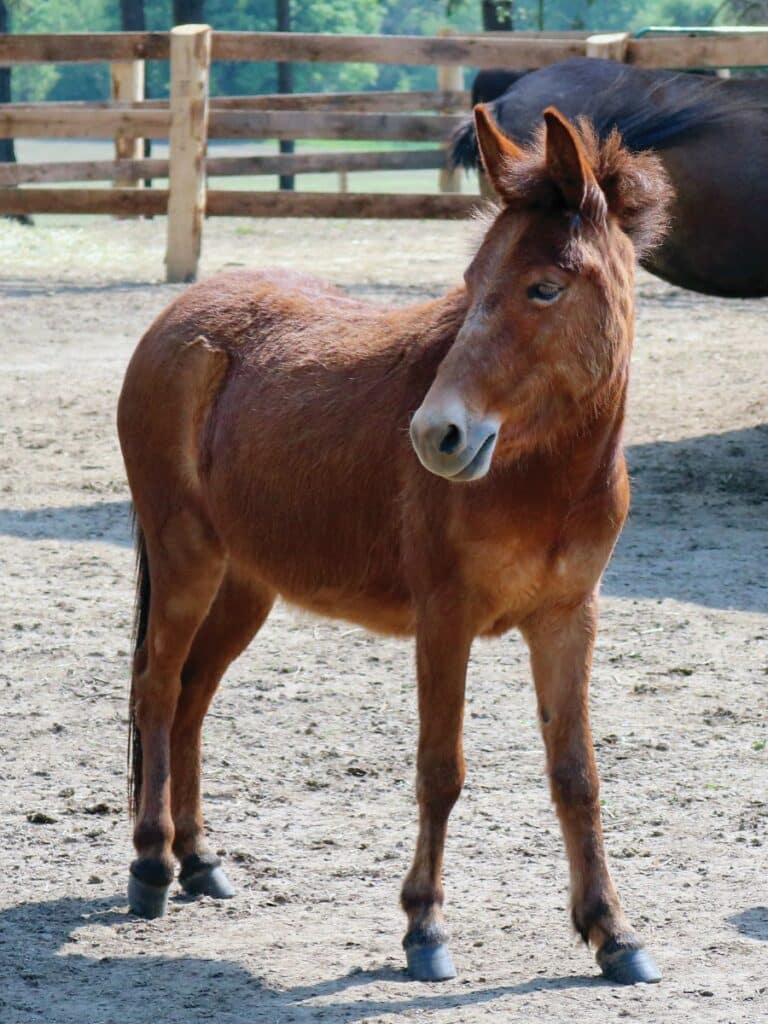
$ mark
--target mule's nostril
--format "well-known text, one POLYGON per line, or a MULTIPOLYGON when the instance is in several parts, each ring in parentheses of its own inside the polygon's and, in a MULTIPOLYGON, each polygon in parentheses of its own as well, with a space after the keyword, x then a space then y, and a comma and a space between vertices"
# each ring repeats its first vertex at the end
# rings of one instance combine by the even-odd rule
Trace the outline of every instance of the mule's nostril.
POLYGON ((460 444, 462 439, 462 433, 458 426, 450 424, 439 445, 439 451, 444 454, 452 454, 456 451, 460 444))

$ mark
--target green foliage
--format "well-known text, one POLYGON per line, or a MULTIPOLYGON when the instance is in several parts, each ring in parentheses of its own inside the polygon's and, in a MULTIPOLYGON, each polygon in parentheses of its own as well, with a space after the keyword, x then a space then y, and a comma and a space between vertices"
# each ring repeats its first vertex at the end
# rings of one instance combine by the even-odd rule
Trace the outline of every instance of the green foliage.
MULTIPOLYGON (((513 21, 517 30, 537 30, 542 22, 545 30, 558 31, 573 29, 634 31, 649 25, 701 25, 751 20, 747 13, 761 0, 642 0, 515 0, 513 21)), ((293 0, 293 28, 303 32, 368 33, 434 35, 447 28, 460 32, 481 31, 481 0, 293 0)), ((426 89, 436 87, 434 67, 383 66, 342 64, 299 64, 294 66, 295 91, 328 91, 378 89, 426 89)), ((118 0, 6 0, 14 32, 119 31, 118 0)), ((105 65, 22 66, 13 72, 13 93, 16 100, 107 99, 110 75, 105 65)), ((205 0, 205 18, 216 30, 271 31, 275 30, 275 0, 205 0)), ((219 95, 256 94, 276 90, 275 63, 215 63, 212 72, 212 92, 219 95)), ((159 31, 170 29, 172 0, 145 0, 147 28, 159 31)), ((150 62, 147 69, 148 93, 152 96, 168 95, 168 64, 150 62)))
MULTIPOLYGON (((44 32, 105 31, 117 29, 117 3, 111 3, 107 0, 49 0, 45 3, 37 3, 30 0, 10 0, 8 6, 13 31, 19 33, 44 32), (109 11, 113 6, 115 11, 112 17, 109 11)), ((96 65, 50 65, 22 66, 13 71, 13 94, 15 99, 22 101, 91 98, 107 98, 109 89, 109 75, 107 67, 96 65)))

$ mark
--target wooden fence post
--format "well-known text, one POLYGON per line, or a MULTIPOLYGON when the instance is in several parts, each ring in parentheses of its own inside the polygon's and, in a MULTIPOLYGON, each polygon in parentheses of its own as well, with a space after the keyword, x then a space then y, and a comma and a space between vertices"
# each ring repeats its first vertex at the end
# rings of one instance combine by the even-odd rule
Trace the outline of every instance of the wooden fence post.
MULTIPOLYGON (((458 65, 437 65, 437 85, 439 90, 460 92, 464 90, 463 68, 458 65)), ((449 163, 451 147, 446 145, 445 150, 446 166, 439 171, 439 188, 442 193, 461 193, 461 168, 450 169, 449 163)), ((444 113, 460 113, 464 112, 461 107, 452 107, 445 107, 444 113)), ((439 32, 439 36, 448 36, 454 33, 452 29, 444 29, 439 32)))
POLYGON ((586 57, 609 59, 625 63, 629 37, 629 33, 605 33, 591 36, 586 39, 586 57))
POLYGON ((171 122, 169 141, 169 194, 167 216, 166 278, 168 282, 184 282, 194 280, 197 272, 206 202, 205 160, 207 141, 208 107, 208 89, 211 43, 211 28, 205 25, 184 25, 172 28, 170 45, 171 71, 170 106, 171 122))
MULTIPOLYGON (((142 59, 134 61, 116 62, 111 65, 111 99, 116 102, 131 102, 144 100, 145 87, 145 63, 142 59)), ((143 155, 143 139, 128 135, 120 131, 115 138, 115 159, 140 159, 143 155)), ((114 187, 119 188, 134 186, 141 187, 142 182, 129 176, 117 175, 114 180, 114 187)))

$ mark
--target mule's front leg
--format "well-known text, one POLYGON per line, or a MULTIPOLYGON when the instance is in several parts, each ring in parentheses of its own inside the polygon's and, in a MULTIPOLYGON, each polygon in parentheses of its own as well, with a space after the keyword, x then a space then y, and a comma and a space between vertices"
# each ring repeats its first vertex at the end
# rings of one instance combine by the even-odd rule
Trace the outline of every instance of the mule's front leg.
POLYGON ((408 916, 408 929, 403 941, 409 972, 416 980, 437 981, 455 977, 455 971, 446 942, 448 937, 442 913, 443 900, 442 867, 448 816, 461 791, 464 778, 462 731, 466 669, 472 638, 463 621, 456 621, 456 610, 444 612, 438 601, 432 601, 420 617, 417 633, 417 662, 420 728, 417 761, 417 794, 419 806, 419 830, 413 864, 403 884, 401 902, 408 916))
POLYGON ((625 918, 608 869, 604 848, 599 801, 599 782, 593 749, 588 710, 589 677, 597 622, 596 595, 575 608, 550 610, 527 622, 524 632, 529 645, 552 795, 561 824, 570 866, 573 923, 584 940, 597 948, 597 959, 606 978, 623 983, 660 981, 660 972, 625 918))

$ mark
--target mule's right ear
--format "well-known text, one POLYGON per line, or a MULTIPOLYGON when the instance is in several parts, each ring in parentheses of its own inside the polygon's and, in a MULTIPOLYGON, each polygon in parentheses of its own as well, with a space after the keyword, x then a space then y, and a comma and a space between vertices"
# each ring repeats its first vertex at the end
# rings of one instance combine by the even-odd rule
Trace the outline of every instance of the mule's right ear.
POLYGON ((524 155, 522 150, 499 129, 490 114, 486 104, 478 104, 474 109, 475 127, 479 150, 485 170, 494 189, 504 199, 509 190, 505 172, 508 165, 518 160, 524 155))

